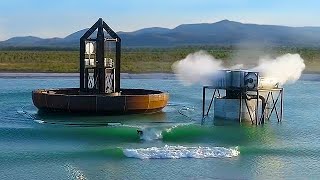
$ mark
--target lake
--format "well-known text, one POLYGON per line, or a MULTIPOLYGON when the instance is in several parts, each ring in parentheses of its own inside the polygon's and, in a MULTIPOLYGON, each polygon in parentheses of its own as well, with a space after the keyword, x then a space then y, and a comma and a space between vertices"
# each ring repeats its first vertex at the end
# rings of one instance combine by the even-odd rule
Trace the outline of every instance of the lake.
POLYGON ((78 87, 79 82, 77 76, 0 76, 0 83, 0 179, 289 179, 320 179, 320 86, 319 75, 306 75, 295 84, 285 86, 284 105, 284 119, 280 124, 273 118, 261 127, 247 124, 217 125, 209 118, 204 125, 200 125, 202 109, 202 86, 184 86, 171 75, 161 74, 149 75, 126 75, 121 82, 123 88, 135 88, 156 89, 169 92, 170 98, 168 106, 159 113, 142 115, 110 116, 88 116, 57 114, 46 114, 38 113, 32 102, 31 92, 35 89, 43 88, 78 87), (144 132, 142 136, 138 136, 137 129, 144 132))

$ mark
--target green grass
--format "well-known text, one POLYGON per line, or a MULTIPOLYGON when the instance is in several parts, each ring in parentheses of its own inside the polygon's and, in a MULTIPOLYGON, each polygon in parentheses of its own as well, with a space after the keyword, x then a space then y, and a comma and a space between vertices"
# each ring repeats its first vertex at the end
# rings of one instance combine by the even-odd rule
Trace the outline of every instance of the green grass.
POLYGON ((79 56, 77 52, 73 51, 0 51, 0 71, 19 72, 77 72, 79 68, 78 63, 79 56))
MULTIPOLYGON (((267 55, 275 56, 286 53, 299 53, 305 60, 307 67, 306 72, 320 72, 320 49, 306 48, 268 48, 263 50, 245 49, 239 50, 232 47, 182 47, 180 48, 151 48, 129 49, 122 49, 121 66, 121 71, 131 73, 162 72, 172 72, 171 67, 175 61, 185 58, 190 53, 192 53, 202 49, 206 50, 216 58, 223 60, 224 64, 231 65, 238 63, 239 58, 242 63, 256 63, 259 56, 264 54, 267 55)), ((5 51, 0 51, 0 71, 3 72, 79 72, 79 51, 63 51, 19 50, 5 51)))

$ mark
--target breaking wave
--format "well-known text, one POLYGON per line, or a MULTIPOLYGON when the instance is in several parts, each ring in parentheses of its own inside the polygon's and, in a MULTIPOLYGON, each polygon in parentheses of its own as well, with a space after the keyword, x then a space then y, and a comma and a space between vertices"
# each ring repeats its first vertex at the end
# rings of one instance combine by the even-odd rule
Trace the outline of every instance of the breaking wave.
POLYGON ((130 149, 124 149, 123 152, 126 157, 142 159, 170 159, 191 158, 229 158, 239 156, 240 152, 237 147, 235 148, 213 147, 196 147, 174 146, 166 145, 163 147, 152 147, 148 148, 130 149))
POLYGON ((176 124, 172 126, 164 128, 165 129, 161 128, 150 127, 140 128, 140 131, 143 133, 140 135, 140 139, 146 141, 151 141, 158 140, 163 138, 163 133, 169 133, 174 129, 180 126, 190 125, 190 123, 179 123, 181 124, 176 124))
POLYGON ((142 133, 140 137, 141 140, 150 141, 161 139, 162 139, 162 130, 154 128, 146 128, 141 130, 142 132, 142 133))

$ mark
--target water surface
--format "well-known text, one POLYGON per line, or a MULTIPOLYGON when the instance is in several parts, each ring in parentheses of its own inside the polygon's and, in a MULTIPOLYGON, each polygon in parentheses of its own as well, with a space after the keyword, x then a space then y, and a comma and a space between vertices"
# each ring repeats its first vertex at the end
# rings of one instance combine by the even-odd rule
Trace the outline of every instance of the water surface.
POLYGON ((320 177, 320 113, 319 96, 320 82, 309 75, 296 83, 285 87, 285 108, 283 121, 279 124, 274 118, 263 126, 239 125, 216 126, 209 119, 204 126, 200 125, 201 118, 202 86, 183 86, 171 75, 153 75, 149 78, 134 76, 129 76, 122 80, 122 88, 140 88, 164 90, 170 93, 170 103, 161 113, 143 115, 121 116, 103 116, 51 115, 39 114, 32 103, 31 91, 38 88, 78 87, 78 77, 40 77, 36 76, 28 77, 0 77, 0 85, 0 179, 149 179, 277 179, 287 178, 302 179, 310 178, 315 179, 320 177), (137 129, 143 130, 144 134, 141 138, 137 133, 137 129))

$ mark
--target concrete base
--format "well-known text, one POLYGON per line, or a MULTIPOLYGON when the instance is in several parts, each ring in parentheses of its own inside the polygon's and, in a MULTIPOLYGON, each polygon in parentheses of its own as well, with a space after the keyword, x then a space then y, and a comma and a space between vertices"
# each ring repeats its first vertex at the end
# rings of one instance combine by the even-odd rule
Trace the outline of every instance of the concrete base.
MULTIPOLYGON (((255 111, 257 107, 257 101, 256 99, 248 100, 247 103, 249 108, 248 109, 245 103, 245 100, 242 100, 242 107, 240 111, 240 99, 233 99, 215 98, 214 103, 214 117, 221 120, 239 121, 239 117, 241 117, 241 121, 250 121, 251 123, 251 119, 249 113, 250 112, 252 119, 255 119, 256 115, 255 111)), ((259 98, 259 114, 261 114, 262 101, 259 98)))

